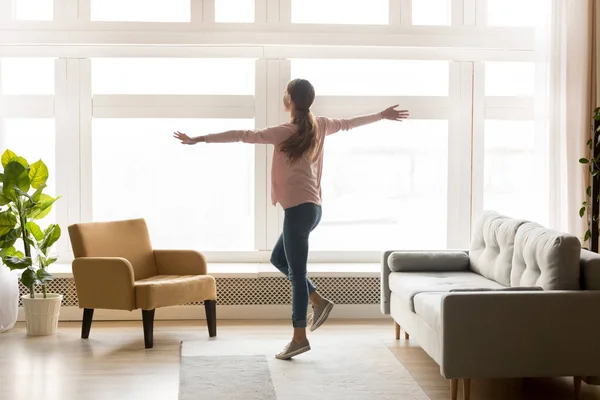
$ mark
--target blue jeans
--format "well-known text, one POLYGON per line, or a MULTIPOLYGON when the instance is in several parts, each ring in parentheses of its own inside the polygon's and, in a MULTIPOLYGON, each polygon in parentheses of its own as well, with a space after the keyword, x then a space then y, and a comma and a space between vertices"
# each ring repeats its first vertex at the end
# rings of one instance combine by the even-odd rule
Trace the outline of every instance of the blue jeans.
POLYGON ((309 245, 309 235, 320 222, 322 214, 321 206, 311 203, 304 203, 297 206, 286 209, 285 214, 283 230, 272 252, 271 263, 290 279, 292 290, 292 318, 293 326, 297 328, 305 328, 307 324, 306 318, 308 308, 309 294, 317 289, 307 275, 307 264, 309 245))

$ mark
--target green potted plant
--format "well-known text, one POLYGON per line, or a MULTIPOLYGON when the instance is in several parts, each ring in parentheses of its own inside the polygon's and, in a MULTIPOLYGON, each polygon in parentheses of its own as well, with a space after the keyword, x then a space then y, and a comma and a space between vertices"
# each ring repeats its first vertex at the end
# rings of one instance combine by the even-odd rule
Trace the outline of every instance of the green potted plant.
POLYGON ((61 235, 61 228, 56 224, 51 224, 44 230, 35 221, 40 220, 48 215, 57 199, 43 193, 49 175, 47 166, 40 160, 30 165, 27 160, 7 149, 0 159, 4 170, 0 175, 2 186, 0 194, 0 207, 6 207, 0 214, 0 256, 4 264, 12 270, 22 270, 20 282, 29 289, 29 294, 22 296, 28 335, 48 335, 56 332, 62 298, 62 294, 47 293, 47 285, 53 278, 47 267, 57 260, 50 256, 50 248, 57 242, 61 235), (40 285, 43 293, 36 293, 35 288, 40 285), (15 246, 19 241, 22 251, 15 246))

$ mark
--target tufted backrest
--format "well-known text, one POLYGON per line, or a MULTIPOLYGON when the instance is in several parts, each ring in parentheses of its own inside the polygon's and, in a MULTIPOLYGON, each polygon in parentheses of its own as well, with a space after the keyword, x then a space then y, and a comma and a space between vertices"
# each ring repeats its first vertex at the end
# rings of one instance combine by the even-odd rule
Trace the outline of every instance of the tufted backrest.
POLYGON ((469 252, 470 264, 470 268, 475 272, 487 278, 509 287, 511 283, 511 273, 516 234, 520 226, 528 221, 514 219, 504 216, 492 211, 484 211, 473 226, 473 234, 469 252))
POLYGON ((580 288, 580 268, 581 244, 578 238, 572 235, 551 230, 532 222, 520 226, 515 239, 515 248, 510 282, 510 286, 539 286, 546 290, 576 290, 580 288))

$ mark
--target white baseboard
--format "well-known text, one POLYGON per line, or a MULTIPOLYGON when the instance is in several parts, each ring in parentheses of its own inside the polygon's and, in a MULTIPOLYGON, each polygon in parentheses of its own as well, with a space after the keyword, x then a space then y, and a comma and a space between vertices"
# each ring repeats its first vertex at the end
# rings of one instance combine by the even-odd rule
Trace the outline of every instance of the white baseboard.
MULTIPOLYGON (((263 320, 278 319, 291 320, 291 305, 217 305, 217 319, 233 320, 240 319, 246 320, 259 319, 263 320)), ((379 304, 355 305, 342 305, 335 306, 331 313, 330 318, 335 319, 388 319, 389 316, 382 315, 379 304)), ((204 306, 176 306, 156 309, 155 320, 184 320, 205 319, 204 306)), ((94 313, 94 320, 117 321, 136 321, 141 320, 141 310, 127 311, 97 309, 94 313)), ((61 307, 59 321, 82 321, 82 310, 77 307, 61 307)), ((19 310, 19 321, 24 321, 24 311, 22 306, 19 310)))

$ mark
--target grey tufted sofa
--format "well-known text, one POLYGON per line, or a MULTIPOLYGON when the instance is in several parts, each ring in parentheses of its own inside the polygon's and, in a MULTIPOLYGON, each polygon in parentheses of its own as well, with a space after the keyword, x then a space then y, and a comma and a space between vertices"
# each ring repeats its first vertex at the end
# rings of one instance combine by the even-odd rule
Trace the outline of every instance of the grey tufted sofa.
POLYGON ((459 380, 463 380, 463 393, 465 400, 470 398, 470 380, 480 378, 548 377, 573 376, 577 397, 582 380, 595 384, 600 374, 600 255, 582 249, 579 239, 573 236, 547 229, 533 222, 514 219, 486 210, 473 226, 472 241, 469 250, 445 251, 388 251, 383 254, 381 282, 381 310, 395 320, 397 340, 402 326, 407 340, 410 334, 439 365, 442 376, 451 380, 452 398, 457 398, 459 380))

